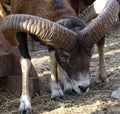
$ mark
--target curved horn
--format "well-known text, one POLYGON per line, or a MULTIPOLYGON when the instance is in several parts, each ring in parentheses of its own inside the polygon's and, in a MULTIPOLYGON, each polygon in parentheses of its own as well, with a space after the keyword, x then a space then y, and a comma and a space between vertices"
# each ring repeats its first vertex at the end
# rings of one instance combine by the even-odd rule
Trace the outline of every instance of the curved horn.
POLYGON ((78 17, 84 21, 86 23, 87 23, 92 19, 97 16, 97 14, 94 9, 94 5, 93 4, 89 6, 87 6, 89 7, 82 12, 83 13, 78 14, 78 17))
POLYGON ((7 33, 8 35, 10 30, 11 31, 15 34, 16 31, 20 31, 30 33, 35 35, 41 40, 45 43, 53 46, 57 48, 63 48, 69 50, 73 49, 76 43, 76 33, 56 23, 50 21, 46 19, 41 18, 36 16, 34 16, 23 14, 16 14, 14 15, 10 15, 6 17, 5 18, 1 24, 1 29, 4 34, 9 42, 14 45, 15 44, 16 46, 17 40, 13 37, 11 37, 11 39, 6 36, 7 33), (14 40, 14 44, 13 42, 14 40))
POLYGON ((99 1, 101 0, 96 0, 96 1, 92 3, 94 4, 92 4, 85 9, 82 13, 78 14, 78 17, 84 21, 86 23, 87 23, 92 19, 98 16, 104 8, 106 4, 106 2, 109 0, 103 0, 99 1), (100 4, 101 4, 101 5, 100 6, 100 4))
POLYGON ((119 12, 119 5, 117 1, 115 0, 108 0, 108 3, 107 0, 106 1, 106 5, 104 9, 103 10, 100 15, 98 15, 96 19, 95 19, 87 25, 84 29, 80 31, 78 36, 83 38, 79 40, 82 40, 80 41, 85 43, 89 46, 91 46, 100 40, 105 34, 111 26, 116 20, 119 12))

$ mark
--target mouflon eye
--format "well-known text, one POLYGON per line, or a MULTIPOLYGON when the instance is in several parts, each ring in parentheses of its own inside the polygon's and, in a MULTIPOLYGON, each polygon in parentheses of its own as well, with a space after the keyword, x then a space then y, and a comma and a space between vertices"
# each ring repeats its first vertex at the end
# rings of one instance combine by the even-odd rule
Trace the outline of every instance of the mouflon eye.
POLYGON ((63 55, 61 55, 60 58, 62 61, 67 61, 68 57, 69 56, 63 55))
POLYGON ((61 61, 68 63, 69 62, 70 54, 66 52, 62 51, 64 52, 62 52, 60 57, 61 61))

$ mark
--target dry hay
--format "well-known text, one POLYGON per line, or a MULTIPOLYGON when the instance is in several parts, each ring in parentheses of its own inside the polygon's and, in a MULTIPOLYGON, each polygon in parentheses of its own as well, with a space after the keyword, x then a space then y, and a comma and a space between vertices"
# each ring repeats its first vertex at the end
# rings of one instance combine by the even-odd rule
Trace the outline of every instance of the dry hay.
MULTIPOLYGON (((33 114, 120 114, 120 101, 112 99, 111 98, 110 96, 113 90, 114 90, 120 86, 120 28, 116 30, 112 31, 106 35, 105 55, 106 67, 108 75, 108 77, 110 81, 109 86, 104 88, 99 88, 99 87, 95 82, 96 77, 98 74, 98 56, 96 48, 95 47, 95 52, 93 58, 92 56, 91 67, 92 79, 92 83, 91 88, 89 94, 85 95, 74 95, 76 96, 65 95, 68 100, 65 102, 61 102, 55 101, 50 98, 50 90, 48 82, 50 77, 50 71, 49 62, 50 62, 47 50, 44 48, 41 50, 37 50, 35 53, 31 52, 32 60, 33 65, 34 64, 35 69, 36 69, 38 74, 42 81, 43 85, 45 91, 40 95, 36 94, 34 98, 32 98, 33 114)), ((18 114, 19 98, 16 94, 12 94, 5 89, 6 88, 1 88, 0 91, 0 114, 18 114)))

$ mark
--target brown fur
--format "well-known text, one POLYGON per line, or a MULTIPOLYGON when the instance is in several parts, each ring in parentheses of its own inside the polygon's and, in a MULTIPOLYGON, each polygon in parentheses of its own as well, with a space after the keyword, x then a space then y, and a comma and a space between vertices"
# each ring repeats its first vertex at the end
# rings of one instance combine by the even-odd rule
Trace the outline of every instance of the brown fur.
POLYGON ((62 16, 67 15, 75 16, 76 15, 74 11, 71 7, 67 1, 68 0, 59 0, 57 1, 58 3, 56 4, 56 0, 11 0, 11 8, 12 6, 11 13, 14 14, 24 14, 22 13, 27 14, 36 15, 50 20, 52 21, 56 21, 62 18, 62 16))

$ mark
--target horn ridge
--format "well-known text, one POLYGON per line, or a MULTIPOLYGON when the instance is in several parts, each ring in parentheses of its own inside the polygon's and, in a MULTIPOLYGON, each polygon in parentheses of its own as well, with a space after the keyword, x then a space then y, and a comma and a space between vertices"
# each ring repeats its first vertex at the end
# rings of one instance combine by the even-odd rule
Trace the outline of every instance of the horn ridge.
MULTIPOLYGON (((40 17, 30 15, 22 14, 16 14, 12 15, 6 16, 1 24, 1 30, 5 33, 11 30, 20 31, 30 33, 35 35, 41 40, 45 43, 49 45, 51 45, 57 48, 63 48, 69 50, 73 49, 76 43, 76 37, 77 37, 76 33, 71 30, 64 27, 56 23, 40 17)), ((9 39, 9 42, 12 44, 9 37, 5 39, 9 39)), ((15 42, 17 42, 16 40, 15 42)), ((11 38, 12 40, 12 37, 11 38)))
POLYGON ((83 38, 82 37, 82 42, 84 42, 89 46, 91 46, 99 41, 105 34, 110 28, 114 22, 115 22, 119 12, 119 5, 117 1, 115 0, 108 0, 110 1, 106 2, 106 6, 105 7, 97 17, 97 18, 92 21, 81 31, 80 31, 78 36, 82 36, 83 38))

